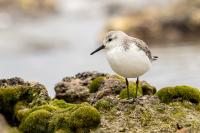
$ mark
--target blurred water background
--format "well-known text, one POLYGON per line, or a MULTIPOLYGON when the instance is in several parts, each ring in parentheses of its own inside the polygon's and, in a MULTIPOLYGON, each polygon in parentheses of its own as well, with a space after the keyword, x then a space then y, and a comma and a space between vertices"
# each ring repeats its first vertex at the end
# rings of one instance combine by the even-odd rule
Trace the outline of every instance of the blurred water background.
MULTIPOLYGON (((54 96, 54 85, 64 77, 73 75, 83 71, 96 71, 108 73, 113 73, 107 62, 103 52, 97 54, 93 56, 89 55, 91 51, 95 49, 98 45, 99 39, 105 30, 106 32, 106 26, 110 19, 139 10, 144 10, 148 7, 163 7, 167 5, 172 5, 178 1, 176 0, 109 0, 111 1, 105 0, 98 1, 92 0, 44 0, 41 4, 41 0, 16 0, 14 3, 13 0, 0 0, 0 78, 7 78, 16 76, 21 77, 26 80, 31 80, 40 82, 46 86, 51 96, 54 96)), ((141 77, 141 80, 145 80, 159 88, 170 85, 190 85, 200 88, 200 83, 199 78, 200 72, 199 68, 200 64, 200 48, 199 41, 192 39, 188 41, 171 41, 167 43, 163 34, 163 38, 157 43, 152 42, 149 44, 153 54, 159 56, 159 60, 153 64, 153 68, 148 73, 141 77)), ((133 16, 132 22, 137 21, 133 16)), ((198 36, 200 34, 194 33, 198 36)), ((162 33, 159 33, 162 37, 162 33)))

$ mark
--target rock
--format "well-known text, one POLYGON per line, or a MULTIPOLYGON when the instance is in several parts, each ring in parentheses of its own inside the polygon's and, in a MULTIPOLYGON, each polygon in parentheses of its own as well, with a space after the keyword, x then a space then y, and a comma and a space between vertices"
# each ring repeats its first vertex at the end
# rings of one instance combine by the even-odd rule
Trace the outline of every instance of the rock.
MULTIPOLYGON (((64 78, 61 82, 57 83, 55 87, 56 94, 56 98, 61 99, 63 99, 68 102, 75 103, 85 102, 94 103, 98 100, 104 97, 115 97, 119 94, 120 98, 127 98, 126 90, 126 86, 124 78, 121 77, 116 75, 112 75, 95 72, 85 72, 77 74, 73 77, 68 77, 64 78)), ((151 95, 155 94, 156 90, 155 87, 154 87, 150 85, 146 82, 142 81, 141 83, 140 81, 139 92, 138 96, 147 95, 151 95)), ((135 86, 136 86, 134 82, 130 82, 129 86, 130 92, 130 97, 135 97, 135 86)))
POLYGON ((89 86, 88 85, 89 91, 90 93, 94 93, 97 92, 104 80, 104 77, 100 77, 102 76, 95 78, 89 86))
POLYGON ((22 101, 31 107, 37 105, 41 105, 47 102, 50 98, 48 95, 46 88, 42 85, 38 83, 29 82, 25 82, 23 79, 19 78, 13 78, 9 79, 4 79, 0 80, 0 102, 1 104, 0 109, 0 113, 2 113, 6 118, 10 125, 15 125, 19 123, 15 120, 13 120, 14 108, 14 107, 17 103, 22 101))
POLYGON ((12 86, 17 85, 25 85, 26 83, 25 82, 22 78, 18 77, 13 77, 15 78, 5 79, 0 80, 0 87, 12 86))
MULTIPOLYGON (((66 83, 66 86, 59 86, 56 88, 59 93, 68 89, 67 91, 71 89, 75 86, 77 87, 75 91, 71 91, 71 94, 81 96, 77 88, 86 87, 88 96, 84 99, 79 98, 77 99, 70 97, 72 101, 80 104, 67 103, 63 100, 54 99, 50 99, 44 86, 38 83, 28 82, 20 78, 4 79, 0 81, 0 111, 5 117, 8 122, 12 126, 1 126, 7 124, 2 119, 0 115, 0 131, 7 133, 13 132, 18 133, 18 128, 20 132, 29 133, 71 133, 75 132, 94 133, 99 132, 103 133, 122 132, 143 132, 147 133, 154 132, 187 133, 188 132, 195 133, 200 131, 200 108, 199 97, 200 91, 194 87, 184 86, 166 87, 155 93, 157 89, 144 81, 139 83, 139 88, 140 96, 136 98, 126 100, 126 88, 124 79, 116 75, 102 74, 95 72, 95 74, 86 72, 87 73, 81 73, 73 77, 66 77, 61 82, 66 83), (89 88, 93 86, 95 91, 90 93, 89 88), (123 93, 123 97, 119 96, 123 93)), ((135 96, 135 82, 130 81, 130 87, 133 91, 131 95, 135 96)), ((70 91, 66 93, 70 96, 70 91)))
POLYGON ((0 101, 1 105, 0 107, 0 111, 5 117, 12 126, 18 126, 19 130, 25 133, 54 133, 56 132, 61 133, 78 132, 85 131, 89 132, 90 129, 94 128, 99 125, 100 121, 100 115, 97 109, 87 103, 75 104, 69 104, 62 100, 51 100, 47 92, 46 88, 42 85, 38 83, 31 82, 27 82, 20 78, 13 78, 7 79, 0 80, 0 101))
POLYGON ((172 133, 182 131, 186 129, 194 133, 198 132, 200 129, 200 115, 199 111, 195 109, 196 104, 192 104, 189 102, 183 104, 182 102, 173 102, 169 104, 162 103, 157 96, 152 96, 146 95, 136 99, 131 102, 127 101, 128 100, 115 99, 116 103, 111 106, 109 110, 106 108, 98 108, 100 112, 101 116, 101 123, 99 127, 92 132, 103 132, 101 133, 108 132, 143 132, 147 133, 154 132, 167 132, 172 133), (184 128, 182 129, 177 129, 176 126, 177 122, 182 124, 184 128))
MULTIPOLYGON (((107 75, 106 74, 97 72, 95 71, 91 72, 84 72, 76 74, 75 77, 76 78, 83 80, 93 80, 98 77, 103 76, 107 75)), ((64 79, 63 78, 63 80, 64 80, 64 79)))
POLYGON ((77 103, 83 101, 88 101, 86 100, 89 95, 89 88, 88 90, 87 86, 81 84, 83 84, 82 80, 78 79, 70 79, 70 81, 62 81, 55 86, 56 96, 56 98, 61 99, 63 99, 68 102, 75 102, 77 103))
POLYGON ((78 103, 80 102, 89 101, 87 100, 89 96, 89 91, 88 87, 89 85, 95 78, 104 76, 106 75, 102 73, 92 72, 83 72, 78 74, 73 77, 66 77, 60 82, 56 84, 55 88, 56 94, 56 98, 61 99, 63 99, 68 102, 78 103))
POLYGON ((143 94, 144 95, 154 95, 156 92, 157 91, 155 87, 151 85, 146 82, 142 82, 142 86, 141 86, 143 94))
MULTIPOLYGON (((85 100, 93 105, 98 109, 101 115, 101 123, 99 127, 91 131, 94 132, 156 132, 177 132, 182 129, 176 129, 176 124, 179 123, 185 127, 181 130, 187 129, 191 129, 192 133, 200 130, 200 122, 199 120, 200 116, 199 114, 200 106, 197 101, 198 99, 199 91, 193 87, 183 86, 176 86, 174 90, 179 99, 173 100, 170 99, 171 92, 161 90, 156 93, 156 88, 144 81, 139 83, 139 97, 135 99, 135 82, 130 81, 129 87, 132 98, 133 99, 127 100, 126 87, 125 82, 123 78, 116 75, 110 75, 108 74, 96 76, 95 78, 89 78, 92 74, 89 76, 81 77, 74 77, 65 79, 65 82, 71 82, 78 79, 80 87, 84 86, 87 90, 95 90, 93 91, 89 91, 86 99, 85 100), (168 105, 162 100, 162 96, 166 96, 165 98, 169 100, 168 105), (82 81, 85 84, 81 84, 82 81)), ((78 101, 83 103, 84 101, 78 101)), ((60 90, 59 88, 56 89, 60 90)))
POLYGON ((161 43, 159 44, 169 43, 189 41, 193 41, 195 40, 199 41, 199 37, 198 36, 200 33, 200 5, 199 7, 200 1, 198 0, 192 0, 194 1, 186 0, 183 0, 179 1, 174 4, 167 4, 169 5, 160 7, 156 6, 152 7, 146 7, 141 9, 143 10, 129 12, 127 15, 119 16, 111 18, 107 25, 106 24, 105 30, 106 32, 112 30, 121 30, 127 33, 132 36, 139 38, 150 44, 161 43))
POLYGON ((23 117, 22 117, 18 120, 21 121, 19 128, 20 130, 24 132, 39 133, 44 133, 48 132, 49 133, 62 132, 67 133, 71 132, 75 132, 78 130, 88 130, 92 128, 97 126, 100 122, 100 115, 98 111, 93 107, 90 105, 86 103, 78 104, 68 104, 61 100, 53 100, 46 104, 41 106, 37 106, 24 112, 23 117))
POLYGON ((199 89, 188 86, 176 86, 174 87, 166 87, 159 90, 156 94, 161 100, 161 101, 165 102, 169 102, 179 100, 183 101, 184 100, 191 101, 189 102, 195 103, 199 103, 200 101, 200 93, 199 89))

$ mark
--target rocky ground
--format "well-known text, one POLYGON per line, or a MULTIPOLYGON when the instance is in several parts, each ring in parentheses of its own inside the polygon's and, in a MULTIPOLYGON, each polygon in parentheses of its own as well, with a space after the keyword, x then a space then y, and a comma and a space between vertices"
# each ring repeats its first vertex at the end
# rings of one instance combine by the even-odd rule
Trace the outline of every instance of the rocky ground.
POLYGON ((124 31, 130 35, 133 36, 140 38, 150 44, 161 43, 166 43, 190 41, 199 41, 199 37, 198 36, 200 33, 200 1, 198 0, 181 0, 174 4, 170 4, 164 7, 162 6, 146 7, 143 9, 138 11, 134 11, 130 12, 125 15, 124 14, 120 16, 114 17, 110 19, 106 26, 106 31, 115 30, 120 30, 124 31))
POLYGON ((83 72, 71 77, 66 77, 61 81, 55 85, 56 97, 52 100, 48 95, 45 87, 39 83, 27 82, 20 78, 16 78, 0 80, 0 112, 5 118, 9 124, 6 123, 2 116, 0 118, 0 123, 6 126, 0 126, 0 131, 7 133, 19 132, 30 133, 70 133, 74 132, 81 133, 109 133, 118 132, 155 133, 159 132, 180 133, 198 133, 200 130, 200 91, 194 87, 185 86, 165 87, 156 92, 156 88, 143 81, 139 85, 139 96, 135 99, 135 83, 130 81, 130 93, 131 99, 127 100, 126 88, 124 79, 118 76, 95 72, 83 72))

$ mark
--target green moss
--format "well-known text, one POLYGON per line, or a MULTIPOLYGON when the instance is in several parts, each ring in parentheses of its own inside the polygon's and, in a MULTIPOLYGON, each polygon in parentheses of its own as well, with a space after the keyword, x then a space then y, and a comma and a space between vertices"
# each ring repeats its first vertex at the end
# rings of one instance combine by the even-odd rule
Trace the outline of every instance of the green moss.
POLYGON ((37 106, 33 107, 31 111, 33 112, 34 111, 42 109, 47 111, 52 112, 59 111, 59 107, 53 106, 54 105, 45 104, 47 105, 37 106))
POLYGON ((0 88, 0 101, 1 105, 0 107, 0 111, 6 118, 9 123, 9 124, 13 125, 17 125, 18 122, 13 119, 14 109, 15 104, 19 101, 22 100, 24 95, 26 95, 26 88, 24 88, 21 86, 10 86, 6 87, 0 88))
POLYGON ((15 88, 8 87, 6 88, 1 88, 0 91, 0 101, 1 105, 0 108, 0 112, 11 113, 13 112, 13 108, 17 101, 19 101, 21 94, 21 89, 17 87, 15 88))
POLYGON ((0 111, 6 118, 10 125, 18 125, 18 122, 12 118, 16 118, 12 115, 17 113, 13 111, 15 106, 18 102, 22 102, 28 106, 33 107, 31 106, 46 104, 49 99, 48 95, 46 94, 46 90, 44 86, 40 85, 31 86, 29 85, 17 85, 13 86, 8 86, 0 87, 0 101, 1 105, 0 107, 0 111))
POLYGON ((142 89, 143 95, 154 95, 156 92, 156 88, 153 86, 152 86, 146 82, 142 83, 142 87, 141 85, 142 89))
POLYGON ((178 112, 173 112, 173 116, 174 118, 178 118, 185 117, 185 113, 180 111, 176 111, 178 112))
POLYGON ((147 126, 149 123, 150 125, 151 117, 153 115, 149 114, 151 113, 145 110, 144 112, 144 110, 140 113, 142 113, 141 116, 140 121, 142 126, 147 126))
POLYGON ((69 129, 60 129, 56 131, 54 132, 56 133, 74 133, 69 129))
POLYGON ((48 129, 49 133, 57 131, 60 129, 62 129, 62 130, 66 128, 66 130, 70 130, 70 114, 65 112, 60 112, 56 114, 54 114, 54 116, 50 119, 49 123, 49 127, 48 129))
POLYGON ((46 133, 48 128, 49 120, 49 119, 52 115, 53 114, 48 111, 41 109, 42 110, 38 110, 33 112, 24 119, 20 125, 20 130, 26 133, 30 133, 28 132, 35 133, 46 133))
POLYGON ((106 109, 106 110, 111 108, 111 106, 112 106, 110 101, 103 99, 101 99, 97 101, 95 105, 95 108, 99 109, 98 110, 102 109, 106 109))
POLYGON ((78 130, 77 128, 75 132, 78 133, 90 133, 90 130, 87 128, 78 128, 78 130))
POLYGON ((85 104, 78 104, 76 105, 72 104, 71 107, 69 106, 65 109, 63 111, 57 112, 56 113, 50 120, 49 127, 49 132, 54 132, 60 129, 65 129, 66 127, 68 131, 68 128, 72 130, 74 129, 83 128, 89 128, 96 127, 100 122, 100 115, 98 111, 93 107, 85 104))
POLYGON ((55 100, 50 101, 50 103, 48 104, 59 107, 60 108, 67 108, 73 105, 74 104, 68 103, 67 103, 63 100, 53 99, 55 100))
MULTIPOLYGON (((132 82, 129 82, 129 94, 130 98, 132 98, 136 97, 136 84, 132 82)), ((128 98, 127 97, 127 88, 124 88, 120 93, 119 97, 122 99, 128 98)), ((142 96, 142 92, 141 83, 139 85, 138 92, 138 96, 142 96)))
POLYGON ((200 101, 200 93, 199 89, 188 86, 176 86, 175 89, 177 93, 177 94, 179 97, 180 95, 183 100, 187 100, 193 103, 199 103, 200 101))
POLYGON ((92 93, 96 92, 97 90, 98 92, 99 86, 100 88, 102 81, 105 79, 102 77, 97 77, 97 78, 93 80, 91 84, 90 84, 88 88, 89 88, 89 92, 92 93))
POLYGON ((14 116, 18 119, 16 120, 21 121, 24 117, 28 115, 28 111, 29 113, 31 109, 28 108, 26 104, 27 103, 21 102, 19 102, 15 105, 14 110, 14 116))
POLYGON ((89 127, 93 127, 97 126, 100 122, 100 114, 95 108, 88 106, 85 106, 78 108, 76 111, 72 112, 70 118, 71 116, 70 120, 73 127, 80 128, 89 127))
POLYGON ((200 111, 200 104, 197 104, 195 108, 197 111, 200 111))
POLYGON ((9 133, 22 133, 15 127, 9 127, 8 126, 7 131, 6 133, 8 132, 9 133))
POLYGON ((122 83, 126 83, 125 78, 119 75, 113 75, 116 79, 120 80, 122 83))
POLYGON ((178 86, 174 87, 166 87, 159 90, 156 94, 160 99, 162 102, 166 102, 166 103, 176 100, 181 100, 181 101, 185 100, 189 101, 193 103, 199 103, 200 101, 200 91, 196 88, 195 88, 188 86, 178 86))
POLYGON ((39 106, 36 106, 28 110, 25 114, 26 115, 19 115, 24 109, 21 107, 23 104, 18 103, 16 107, 19 116, 18 116, 21 121, 20 128, 23 132, 31 132, 33 129, 32 133, 43 133, 48 131, 48 133, 60 132, 64 132, 68 133, 73 132, 78 129, 84 129, 84 130, 92 128, 97 126, 100 122, 100 115, 98 111, 93 107, 87 103, 79 104, 69 104, 65 102, 62 100, 52 100, 47 104, 39 106))

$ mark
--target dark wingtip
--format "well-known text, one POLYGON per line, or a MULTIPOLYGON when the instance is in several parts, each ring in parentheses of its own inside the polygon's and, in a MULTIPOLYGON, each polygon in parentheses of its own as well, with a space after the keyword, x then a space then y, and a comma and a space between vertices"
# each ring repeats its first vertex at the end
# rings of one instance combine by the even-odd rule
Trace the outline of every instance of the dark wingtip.
POLYGON ((153 56, 152 60, 153 58, 153 62, 154 61, 158 59, 160 57, 156 56, 153 56))
POLYGON ((156 59, 160 57, 156 56, 153 56, 153 58, 157 58, 156 59))

